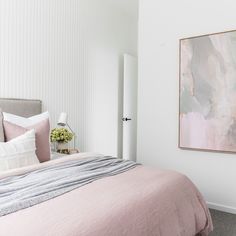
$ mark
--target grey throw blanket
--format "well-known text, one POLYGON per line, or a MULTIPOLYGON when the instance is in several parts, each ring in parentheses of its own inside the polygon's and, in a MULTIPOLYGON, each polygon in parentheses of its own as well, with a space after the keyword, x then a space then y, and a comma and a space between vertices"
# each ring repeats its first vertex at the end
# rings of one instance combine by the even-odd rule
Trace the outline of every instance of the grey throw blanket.
POLYGON ((99 179, 121 173, 135 167, 137 164, 131 161, 125 161, 117 158, 107 157, 91 157, 68 161, 67 161, 32 171, 28 173, 16 176, 7 177, 0 180, 0 217, 40 203, 58 196, 99 179))

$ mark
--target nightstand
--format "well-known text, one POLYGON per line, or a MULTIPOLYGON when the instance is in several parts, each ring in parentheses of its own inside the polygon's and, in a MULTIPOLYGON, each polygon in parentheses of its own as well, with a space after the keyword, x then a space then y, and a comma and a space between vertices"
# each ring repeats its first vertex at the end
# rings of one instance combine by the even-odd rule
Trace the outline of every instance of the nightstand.
POLYGON ((70 149, 69 152, 70 150, 70 154, 65 154, 56 152, 52 152, 51 155, 51 160, 54 160, 60 158, 64 156, 75 154, 80 152, 79 149, 70 149))
POLYGON ((66 155, 67 154, 61 154, 56 152, 52 152, 51 155, 51 160, 54 160, 62 157, 66 155))

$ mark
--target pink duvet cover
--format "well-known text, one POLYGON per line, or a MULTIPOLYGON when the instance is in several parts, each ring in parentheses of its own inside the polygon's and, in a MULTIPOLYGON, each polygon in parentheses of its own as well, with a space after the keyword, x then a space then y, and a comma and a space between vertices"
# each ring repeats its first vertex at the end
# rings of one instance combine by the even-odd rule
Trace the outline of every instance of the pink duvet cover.
MULTIPOLYGON (((212 230, 212 223, 210 215, 202 196, 188 178, 178 173, 171 171, 165 171, 154 168, 148 168, 143 166, 139 166, 121 174, 101 179, 65 194, 58 197, 32 207, 1 217, 0 218, 0 236, 193 236, 197 234, 206 235, 212 230)), ((1 178, 36 169, 46 165, 50 165, 70 159, 80 158, 87 155, 81 154, 41 164, 37 166, 25 168, 13 171, 0 175, 1 178)))

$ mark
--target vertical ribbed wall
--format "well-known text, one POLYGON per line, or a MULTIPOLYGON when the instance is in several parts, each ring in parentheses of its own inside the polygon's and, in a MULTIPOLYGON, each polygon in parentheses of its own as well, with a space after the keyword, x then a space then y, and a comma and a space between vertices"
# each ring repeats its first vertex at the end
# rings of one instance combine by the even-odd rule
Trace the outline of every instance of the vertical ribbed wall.
POLYGON ((135 53, 136 27, 134 23, 129 23, 124 28, 124 16, 120 13, 112 13, 112 7, 102 5, 102 1, 92 0, 0 0, 0 97, 7 97, 41 99, 44 105, 44 110, 49 110, 53 126, 61 110, 67 112, 69 116, 69 123, 78 135, 77 144, 82 151, 97 151, 113 155, 117 154, 118 115, 118 102, 119 98, 118 83, 120 78, 119 71, 119 57, 125 52, 135 53))

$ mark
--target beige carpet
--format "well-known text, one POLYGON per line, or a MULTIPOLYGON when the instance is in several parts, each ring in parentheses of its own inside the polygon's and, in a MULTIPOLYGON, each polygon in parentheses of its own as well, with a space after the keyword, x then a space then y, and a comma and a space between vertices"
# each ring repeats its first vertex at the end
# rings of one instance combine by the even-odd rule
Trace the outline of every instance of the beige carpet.
POLYGON ((214 230, 210 235, 211 236, 236 236, 236 215, 219 211, 214 210, 210 210, 211 214, 213 220, 214 230))

